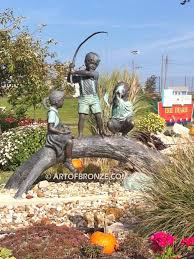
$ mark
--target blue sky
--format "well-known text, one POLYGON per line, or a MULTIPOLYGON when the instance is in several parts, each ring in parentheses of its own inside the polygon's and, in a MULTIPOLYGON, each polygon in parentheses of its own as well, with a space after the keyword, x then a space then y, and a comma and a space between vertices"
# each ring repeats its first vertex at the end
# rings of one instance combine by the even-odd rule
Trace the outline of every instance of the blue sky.
POLYGON ((37 24, 45 23, 48 25, 43 33, 43 39, 55 38, 59 44, 53 49, 57 52, 59 60, 64 61, 71 59, 78 44, 87 36, 96 31, 103 30, 108 31, 108 36, 102 34, 94 37, 84 45, 78 55, 76 66, 82 66, 84 55, 89 51, 96 51, 101 57, 101 63, 99 69, 101 73, 110 71, 116 68, 127 68, 131 69, 132 55, 130 51, 135 50, 139 50, 141 54, 134 56, 136 66, 141 66, 142 68, 138 70, 142 81, 148 76, 153 74, 160 75, 161 65, 161 56, 168 54, 169 60, 168 78, 174 83, 183 84, 185 75, 191 78, 194 74, 194 0, 183 6, 179 4, 179 0, 121 0, 117 1, 111 0, 54 0, 0 0, 0 9, 13 8, 16 14, 25 16, 27 18, 26 23, 33 29, 37 24))

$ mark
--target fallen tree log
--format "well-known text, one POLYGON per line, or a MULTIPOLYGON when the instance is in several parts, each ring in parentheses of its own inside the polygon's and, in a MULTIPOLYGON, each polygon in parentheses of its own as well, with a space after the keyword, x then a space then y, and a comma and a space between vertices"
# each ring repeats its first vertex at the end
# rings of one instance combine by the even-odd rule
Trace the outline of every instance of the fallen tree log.
MULTIPOLYGON (((73 140, 73 158, 93 157, 114 159, 126 163, 130 163, 136 171, 146 172, 147 171, 153 171, 157 165, 165 164, 166 159, 159 151, 151 149, 138 142, 137 140, 131 138, 117 137, 106 137, 103 139, 99 136, 91 136, 80 140, 76 139, 73 140)), ((7 183, 5 187, 7 189, 18 189, 17 193, 15 194, 15 198, 21 197, 23 193, 27 192, 31 187, 36 180, 44 171, 57 163, 64 160, 63 156, 57 158, 54 150, 50 148, 43 147, 27 160, 24 164, 20 166, 10 178, 7 183)))

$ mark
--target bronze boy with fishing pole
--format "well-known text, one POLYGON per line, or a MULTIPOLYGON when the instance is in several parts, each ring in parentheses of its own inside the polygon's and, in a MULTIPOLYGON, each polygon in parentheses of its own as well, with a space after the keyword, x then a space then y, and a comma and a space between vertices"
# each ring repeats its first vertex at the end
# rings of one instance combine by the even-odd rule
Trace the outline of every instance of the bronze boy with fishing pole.
POLYGON ((72 70, 75 66, 75 58, 80 47, 84 43, 90 38, 94 35, 100 33, 106 33, 104 32, 97 32, 90 36, 80 44, 76 51, 72 62, 70 66, 70 70, 68 80, 71 83, 79 83, 80 91, 80 95, 78 103, 79 104, 78 109, 79 114, 78 131, 78 138, 83 138, 83 133, 85 117, 89 114, 90 110, 94 114, 99 132, 102 137, 105 135, 103 128, 103 124, 101 114, 101 110, 100 103, 98 95, 98 81, 99 75, 96 69, 100 63, 100 59, 99 55, 93 52, 88 53, 85 58, 85 70, 72 70))

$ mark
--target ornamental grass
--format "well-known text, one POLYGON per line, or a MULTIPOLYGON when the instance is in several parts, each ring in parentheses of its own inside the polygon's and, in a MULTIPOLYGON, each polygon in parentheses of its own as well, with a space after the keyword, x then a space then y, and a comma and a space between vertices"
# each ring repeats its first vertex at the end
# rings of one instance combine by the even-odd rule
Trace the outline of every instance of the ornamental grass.
POLYGON ((194 236, 194 143, 190 141, 187 143, 185 139, 185 143, 178 147, 175 155, 171 158, 171 162, 166 166, 157 172, 153 170, 150 174, 152 178, 152 182, 146 190, 145 197, 145 202, 147 206, 147 211, 139 214, 140 224, 137 226, 140 233, 146 236, 158 231, 166 231, 176 236, 180 239, 184 237, 194 236))

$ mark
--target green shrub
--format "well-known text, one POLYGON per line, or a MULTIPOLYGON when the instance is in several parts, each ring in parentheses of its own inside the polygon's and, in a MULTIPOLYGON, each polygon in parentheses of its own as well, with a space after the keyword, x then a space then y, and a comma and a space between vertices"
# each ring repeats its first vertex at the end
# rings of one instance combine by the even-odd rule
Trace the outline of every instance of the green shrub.
POLYGON ((194 236, 194 143, 192 142, 188 144, 184 144, 181 149, 177 149, 176 155, 173 158, 172 162, 157 172, 152 173, 152 184, 146 189, 145 198, 145 203, 147 206, 147 211, 144 210, 139 216, 140 218, 139 231, 146 236, 158 231, 166 231, 173 234, 181 239, 183 237, 194 236))
POLYGON ((165 122, 163 118, 162 118, 158 115, 154 113, 149 113, 137 119, 135 124, 136 130, 140 132, 151 133, 155 133, 163 131, 163 130, 165 127, 165 122))
POLYGON ((45 126, 35 125, 31 126, 27 126, 9 130, 9 131, 3 133, 0 137, 0 167, 4 170, 14 170, 19 166, 40 148, 44 145, 46 136, 46 130, 45 126))
POLYGON ((83 246, 80 251, 82 256, 85 258, 95 258, 95 259, 103 256, 102 251, 102 247, 95 246, 90 244, 83 246))
POLYGON ((0 259, 17 259, 13 256, 12 255, 12 251, 9 249, 2 247, 0 247, 0 259))
POLYGON ((18 119, 12 112, 8 111, 9 112, 4 112, 0 113, 0 123, 1 131, 3 132, 8 130, 12 128, 14 128, 18 126, 18 119))

